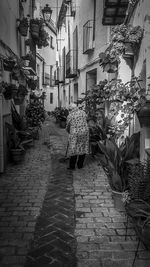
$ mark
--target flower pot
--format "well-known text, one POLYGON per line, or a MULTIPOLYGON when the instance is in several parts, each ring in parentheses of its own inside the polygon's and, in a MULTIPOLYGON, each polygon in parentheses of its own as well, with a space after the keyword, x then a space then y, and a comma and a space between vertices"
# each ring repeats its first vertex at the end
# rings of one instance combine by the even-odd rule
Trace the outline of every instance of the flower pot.
POLYGON ((38 37, 39 39, 39 25, 35 23, 32 22, 30 25, 30 28, 32 37, 37 39, 38 37))
POLYGON ((109 73, 113 73, 117 72, 118 68, 118 65, 116 63, 112 64, 114 63, 109 63, 104 66, 104 71, 108 72, 109 73))
POLYGON ((144 105, 137 113, 137 114, 141 127, 145 126, 146 127, 150 127, 150 100, 147 100, 144 105))
POLYGON ((134 54, 134 50, 132 44, 128 42, 125 43, 125 48, 123 56, 125 58, 133 58, 135 53, 134 54))
POLYGON ((147 248, 150 248, 150 225, 148 223, 144 225, 144 221, 140 218, 136 221, 134 220, 135 225, 135 229, 137 234, 139 238, 147 248))
POLYGON ((31 41, 32 40, 29 39, 25 40, 25 44, 26 46, 30 46, 31 45, 31 41))
POLYGON ((18 28, 18 29, 20 33, 23 37, 26 37, 28 32, 28 26, 22 25, 21 22, 18 28))
POLYGON ((112 190, 112 197, 114 201, 114 205, 115 209, 117 209, 119 211, 125 211, 125 209, 123 201, 123 197, 122 192, 120 192, 112 190))
POLYGON ((18 148, 14 149, 11 149, 10 151, 13 162, 17 164, 18 163, 20 163, 23 159, 24 161, 25 154, 25 150, 22 148, 18 148))

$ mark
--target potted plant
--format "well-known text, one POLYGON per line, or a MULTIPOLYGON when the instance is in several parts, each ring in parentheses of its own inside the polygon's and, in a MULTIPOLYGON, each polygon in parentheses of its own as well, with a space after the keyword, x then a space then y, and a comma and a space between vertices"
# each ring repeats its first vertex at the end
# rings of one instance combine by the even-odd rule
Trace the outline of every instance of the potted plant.
POLYGON ((25 97, 28 93, 28 91, 24 85, 19 85, 17 93, 15 94, 13 98, 14 100, 15 105, 21 105, 23 102, 25 97))
POLYGON ((137 114, 141 127, 146 126, 144 127, 149 127, 150 125, 150 100, 147 99, 143 105, 139 110, 137 113, 137 114))
POLYGON ((43 26, 41 26, 39 33, 39 39, 38 39, 36 44, 38 45, 38 48, 42 48, 42 45, 44 47, 49 46, 49 41, 48 43, 49 38, 49 34, 45 30, 43 26))
POLYGON ((139 26, 135 26, 122 24, 120 25, 116 25, 116 26, 112 28, 111 36, 113 45, 118 46, 118 44, 123 46, 121 47, 123 47, 122 51, 120 51, 124 58, 127 57, 134 56, 139 48, 143 35, 143 29, 138 25, 139 26))
POLYGON ((31 19, 30 22, 30 29, 32 37, 36 40, 35 41, 39 38, 39 33, 41 25, 42 27, 43 21, 42 19, 34 18, 36 19, 31 19))
POLYGON ((118 147, 114 140, 110 139, 111 140, 107 139, 103 142, 99 141, 98 144, 100 149, 103 153, 104 157, 100 157, 100 161, 108 177, 114 200, 116 200, 116 208, 120 209, 121 207, 121 210, 123 206, 122 199, 123 195, 129 187, 128 182, 128 177, 129 173, 128 166, 128 161, 132 159, 136 160, 139 156, 139 143, 140 137, 139 133, 136 134, 132 135, 129 139, 129 136, 122 147, 118 147), (117 205, 118 199, 119 198, 120 199, 119 204, 120 205, 117 205))
POLYGON ((26 108, 26 113, 25 111, 26 119, 27 123, 29 127, 41 127, 41 125, 44 121, 45 119, 45 111, 42 104, 40 103, 39 99, 35 99, 37 100, 35 103, 35 101, 29 104, 26 108))
POLYGON ((68 109, 64 108, 61 108, 59 111, 58 117, 60 125, 61 128, 65 128, 66 127, 66 123, 67 117, 69 113, 68 109))
POLYGON ((8 149, 9 149, 12 161, 17 164, 18 163, 19 163, 23 160, 25 156, 25 152, 26 152, 23 146, 22 145, 21 140, 18 136, 16 131, 15 130, 13 126, 8 123, 6 123, 7 130, 8 134, 8 149))
POLYGON ((11 72, 14 67, 15 66, 17 62, 15 58, 13 57, 6 57, 8 58, 4 58, 3 61, 3 66, 5 71, 10 71, 11 72))
POLYGON ((31 51, 29 52, 24 56, 22 56, 22 59, 25 60, 29 60, 30 61, 35 59, 32 52, 31 51))
POLYGON ((3 81, 2 86, 4 90, 3 89, 3 94, 5 99, 8 100, 12 99, 13 95, 13 90, 12 89, 13 85, 11 84, 9 84, 4 82, 3 81))
POLYGON ((35 90, 37 86, 37 80, 32 79, 34 78, 29 78, 27 81, 27 83, 29 87, 31 90, 35 90))
POLYGON ((109 73, 114 73, 118 70, 118 66, 120 62, 119 54, 118 54, 117 50, 113 49, 112 45, 111 45, 104 51, 106 52, 101 52, 99 55, 99 64, 103 69, 103 71, 105 71, 109 73))
POLYGON ((24 19, 23 17, 20 21, 19 19, 19 24, 18 29, 21 35, 25 37, 27 36, 29 24, 28 21, 28 19, 24 17, 24 19))

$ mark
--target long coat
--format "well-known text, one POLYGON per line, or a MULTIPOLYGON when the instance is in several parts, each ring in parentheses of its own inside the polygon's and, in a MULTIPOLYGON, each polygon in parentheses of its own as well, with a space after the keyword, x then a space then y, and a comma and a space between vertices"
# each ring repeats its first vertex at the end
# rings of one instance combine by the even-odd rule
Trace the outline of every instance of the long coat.
POLYGON ((82 110, 77 109, 79 108, 75 108, 75 109, 71 111, 67 118, 66 130, 69 132, 69 139, 68 156, 78 155, 87 154, 89 153, 89 130, 86 118, 86 113, 82 110))

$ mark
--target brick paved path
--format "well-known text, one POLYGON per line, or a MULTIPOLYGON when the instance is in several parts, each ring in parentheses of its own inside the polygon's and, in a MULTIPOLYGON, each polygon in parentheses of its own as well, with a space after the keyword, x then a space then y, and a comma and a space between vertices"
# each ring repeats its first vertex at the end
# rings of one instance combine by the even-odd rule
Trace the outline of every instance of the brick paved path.
MULTIPOLYGON (((89 157, 83 170, 76 170, 73 174, 76 205, 76 225, 75 234, 77 241, 77 251, 78 267, 132 267, 132 265, 137 245, 137 239, 132 223, 129 224, 127 233, 128 233, 126 240, 125 239, 125 233, 126 217, 125 212, 116 211, 112 197, 111 190, 109 186, 107 178, 98 162, 90 158, 89 157)), ((137 258, 134 267, 150 267, 150 251, 144 251, 144 247, 140 246, 139 251, 139 258, 137 258)))
MULTIPOLYGON (((71 267, 75 266, 80 267, 131 267, 137 243, 136 236, 131 223, 128 232, 127 240, 125 240, 125 224, 126 220, 124 212, 119 212, 115 209, 107 179, 97 161, 88 156, 86 160, 84 169, 80 170, 70 171, 66 170, 67 162, 60 163, 58 159, 64 156, 67 142, 65 130, 60 128, 52 122, 48 121, 44 125, 40 140, 35 142, 35 147, 28 150, 25 161, 21 164, 15 166, 11 166, 7 169, 6 173, 0 176, 0 263, 0 267, 32 267, 30 266, 43 267, 49 266, 60 267, 71 267)), ((150 267, 150 252, 144 251, 141 245, 139 255, 141 259, 136 260, 135 267, 150 267)))

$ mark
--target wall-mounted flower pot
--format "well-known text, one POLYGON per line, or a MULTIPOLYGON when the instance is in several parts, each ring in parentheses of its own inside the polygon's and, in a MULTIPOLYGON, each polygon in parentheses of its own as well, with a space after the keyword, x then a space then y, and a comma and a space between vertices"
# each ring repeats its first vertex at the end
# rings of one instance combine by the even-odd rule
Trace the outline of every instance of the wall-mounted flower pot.
POLYGON ((125 58, 133 58, 135 53, 135 52, 131 43, 130 42, 126 42, 125 44, 125 48, 123 56, 125 58))
POLYGON ((109 73, 113 73, 117 72, 118 68, 118 65, 116 63, 112 64, 114 63, 109 63, 105 65, 103 69, 104 71, 109 73))
POLYGON ((141 127, 145 126, 146 127, 150 127, 150 100, 147 100, 144 105, 137 113, 137 114, 141 127))
POLYGON ((20 24, 18 28, 19 32, 20 32, 21 36, 26 37, 28 32, 28 26, 23 26, 25 25, 20 24))
POLYGON ((32 22, 31 24, 30 22, 30 28, 32 37, 36 39, 40 38, 39 37, 39 25, 36 23, 32 22))

